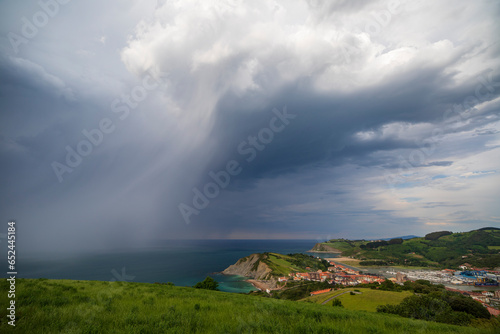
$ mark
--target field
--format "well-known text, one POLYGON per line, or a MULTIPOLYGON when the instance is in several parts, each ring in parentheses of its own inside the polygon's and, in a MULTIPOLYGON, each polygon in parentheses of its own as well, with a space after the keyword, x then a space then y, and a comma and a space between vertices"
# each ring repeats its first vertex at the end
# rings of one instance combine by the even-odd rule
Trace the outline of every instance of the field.
POLYGON ((288 262, 294 259, 286 255, 279 254, 273 253, 269 253, 268 261, 265 261, 268 265, 273 271, 274 275, 286 276, 293 271, 302 271, 299 267, 288 262))
MULTIPOLYGON (((349 310, 376 312, 376 307, 380 305, 389 304, 398 304, 405 298, 413 294, 408 291, 397 292, 376 290, 364 288, 357 289, 355 288, 349 288, 347 289, 343 289, 320 295, 306 298, 304 301, 312 301, 319 304, 333 296, 341 295, 337 297, 342 303, 345 308, 349 310), (353 291, 358 289, 361 294, 350 295, 350 293, 341 294, 347 291, 353 291)), ((332 300, 324 305, 331 307, 333 302, 332 300)))
MULTIPOLYGON (((17 279, 16 284, 16 311, 17 319, 15 328, 7 324, 6 307, 8 302, 6 293, 0 294, 0 333, 209 333, 451 333, 494 333, 494 330, 481 330, 476 328, 452 326, 429 322, 412 320, 390 315, 356 311, 335 307, 252 296, 156 284, 114 282, 31 279, 17 279)), ((8 291, 8 286, 6 280, 1 280, 1 291, 8 291)))

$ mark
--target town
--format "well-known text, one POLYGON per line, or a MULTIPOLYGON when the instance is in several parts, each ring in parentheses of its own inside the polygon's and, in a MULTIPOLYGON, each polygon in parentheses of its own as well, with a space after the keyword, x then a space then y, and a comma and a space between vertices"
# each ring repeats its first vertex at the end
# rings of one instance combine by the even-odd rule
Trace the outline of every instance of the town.
MULTIPOLYGON (((305 272, 290 273, 288 277, 279 277, 278 280, 280 282, 308 280, 306 281, 318 281, 320 282, 327 281, 331 284, 338 284, 347 286, 351 286, 359 284, 366 284, 376 282, 382 282, 386 279, 380 275, 372 274, 362 274, 358 271, 338 263, 331 261, 329 261, 330 266, 326 272, 321 270, 305 272)), ((305 267, 306 271, 311 268, 305 267)))
MULTIPOLYGON (((444 284, 446 290, 456 292, 470 297, 479 302, 494 316, 500 315, 500 290, 492 291, 481 291, 480 287, 497 287, 499 284, 500 272, 481 268, 476 268, 468 264, 461 266, 462 271, 458 271, 450 269, 438 270, 389 271, 386 271, 384 276, 380 274, 368 273, 364 273, 339 263, 332 261, 328 261, 330 265, 327 272, 321 270, 290 273, 288 277, 284 276, 278 278, 278 282, 282 284, 280 288, 285 287, 287 282, 292 281, 304 281, 327 282, 333 285, 354 286, 361 284, 377 283, 381 283, 388 280, 396 284, 402 285, 407 281, 412 281, 425 280, 435 284, 444 284), (468 291, 450 287, 450 285, 461 285, 478 287, 478 290, 468 291)), ((312 296, 330 292, 333 288, 329 288, 310 292, 311 297, 312 296)), ((272 290, 268 289, 265 291, 270 294, 272 290)), ((305 270, 310 270, 310 267, 306 267, 305 270)))

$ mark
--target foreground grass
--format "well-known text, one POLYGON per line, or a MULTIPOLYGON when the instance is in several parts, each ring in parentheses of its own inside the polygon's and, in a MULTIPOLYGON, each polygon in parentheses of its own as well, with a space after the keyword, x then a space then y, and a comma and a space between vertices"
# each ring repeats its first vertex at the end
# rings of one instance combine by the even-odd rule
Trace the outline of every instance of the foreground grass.
MULTIPOLYGON (((16 289, 16 309, 17 319, 15 328, 7 324, 6 309, 8 302, 6 293, 0 294, 0 333, 208 333, 469 333, 494 333, 494 331, 452 326, 429 322, 412 320, 390 315, 353 311, 335 307, 220 292, 153 284, 91 281, 45 280, 18 279, 16 289)), ((2 280, 0 286, 3 292, 7 291, 7 280, 2 280)))

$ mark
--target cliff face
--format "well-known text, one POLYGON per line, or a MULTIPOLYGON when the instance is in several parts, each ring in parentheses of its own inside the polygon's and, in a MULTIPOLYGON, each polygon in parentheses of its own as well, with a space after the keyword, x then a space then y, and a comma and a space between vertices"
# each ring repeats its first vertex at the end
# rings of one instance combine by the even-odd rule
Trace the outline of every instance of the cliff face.
POLYGON ((252 278, 260 280, 270 279, 271 275, 270 274, 272 270, 266 263, 261 260, 267 259, 267 255, 263 254, 252 254, 252 255, 239 259, 236 263, 230 266, 223 271, 224 274, 233 275, 238 275, 252 278))
POLYGON ((327 245, 320 243, 316 243, 315 245, 310 252, 323 252, 338 253, 342 253, 341 251, 328 245, 327 245))

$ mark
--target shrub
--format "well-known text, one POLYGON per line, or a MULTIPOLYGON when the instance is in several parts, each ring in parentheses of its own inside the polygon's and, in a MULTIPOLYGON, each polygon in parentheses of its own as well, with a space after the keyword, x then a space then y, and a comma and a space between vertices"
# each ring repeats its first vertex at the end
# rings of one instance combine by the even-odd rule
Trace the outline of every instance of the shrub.
POLYGON ((206 277, 204 281, 196 283, 194 286, 194 288, 201 289, 214 290, 218 290, 218 282, 216 281, 212 278, 208 276, 209 277, 206 277))

